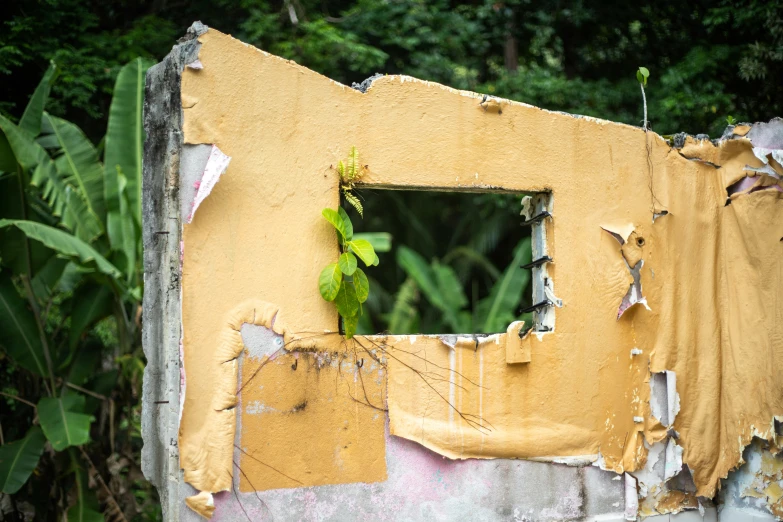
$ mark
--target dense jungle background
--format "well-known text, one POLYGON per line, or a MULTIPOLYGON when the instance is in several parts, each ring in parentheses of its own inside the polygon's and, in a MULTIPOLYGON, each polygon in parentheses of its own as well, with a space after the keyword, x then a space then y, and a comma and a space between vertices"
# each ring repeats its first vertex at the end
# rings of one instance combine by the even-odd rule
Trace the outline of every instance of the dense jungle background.
MULTIPOLYGON (((550 109, 599 117, 642 126, 642 98, 635 71, 642 65, 651 71, 646 90, 651 129, 663 135, 682 131, 719 137, 727 123, 764 120, 783 115, 783 2, 758 0, 623 2, 555 1, 287 0, 6 0, 0 12, 0 378, 0 520, 159 520, 158 496, 140 473, 140 398, 144 360, 140 342, 143 285, 140 238, 141 98, 145 69, 163 57, 194 19, 349 85, 376 73, 401 73, 459 88, 505 97, 550 109)), ((529 239, 520 229, 519 196, 358 191, 367 213, 363 220, 347 207, 359 232, 373 232, 381 266, 368 270, 372 291, 359 327, 363 332, 494 332, 504 327, 529 300, 529 272, 518 267, 529 260, 529 239)))

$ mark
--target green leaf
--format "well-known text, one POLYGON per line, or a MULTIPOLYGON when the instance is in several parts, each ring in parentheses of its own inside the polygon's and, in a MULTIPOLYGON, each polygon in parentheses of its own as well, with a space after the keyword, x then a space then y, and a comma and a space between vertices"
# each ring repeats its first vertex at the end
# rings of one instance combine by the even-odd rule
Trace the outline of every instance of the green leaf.
POLYGON ((53 255, 36 274, 31 282, 34 293, 39 300, 45 301, 54 295, 68 261, 53 255))
POLYGON ((519 242, 515 250, 513 259, 504 272, 501 278, 496 282, 487 298, 481 300, 477 307, 477 325, 482 333, 494 333, 505 331, 509 323, 514 320, 515 314, 530 278, 530 271, 519 267, 529 262, 531 257, 530 238, 525 238, 519 242))
POLYGON ((477 265, 485 270, 493 280, 495 280, 501 277, 501 273, 492 263, 492 262, 479 252, 473 248, 466 246, 461 246, 453 249, 448 255, 444 257, 444 262, 445 262, 456 257, 460 257, 467 261, 471 265, 477 265))
POLYGON ((415 333, 415 327, 418 316, 416 307, 416 303, 418 299, 418 288, 414 279, 409 277, 400 287, 397 293, 392 310, 388 317, 389 331, 395 334, 406 334, 415 333))
POLYGON ((21 165, 24 169, 31 169, 37 165, 44 157, 49 158, 44 148, 37 144, 29 134, 15 125, 6 118, 0 115, 0 129, 4 134, 10 148, 13 152, 17 163, 21 165))
POLYGON ((11 173, 15 173, 18 165, 15 155, 4 133, 0 133, 0 172, 4 173, 3 177, 11 173))
POLYGON ((124 225, 126 219, 141 225, 141 202, 142 156, 144 140, 143 119, 143 100, 145 85, 145 74, 152 62, 141 58, 136 58, 121 69, 116 80, 109 112, 108 125, 105 141, 104 166, 104 188, 107 213, 107 231, 112 249, 125 251, 128 258, 126 234, 128 230, 124 225), (119 176, 124 176, 126 180, 128 209, 124 214, 121 210, 122 202, 122 183, 119 176))
POLYGON ((348 247, 364 262, 366 266, 370 266, 374 264, 377 257, 373 248, 369 241, 361 239, 359 239, 348 242, 348 247))
POLYGON ((341 286, 342 278, 342 273, 337 263, 332 263, 323 269, 319 277, 319 290, 323 298, 327 301, 333 301, 336 297, 341 286))
POLYGON ((19 122, 19 127, 33 137, 38 136, 41 131, 42 116, 50 90, 52 84, 56 75, 57 68, 53 60, 42 78, 30 99, 26 108, 19 122))
POLYGON ((339 314, 344 317, 350 317, 356 315, 359 309, 359 303, 354 285, 350 284, 342 284, 334 300, 339 314))
POLYGON ((462 308, 468 304, 468 300, 463 292, 462 285, 453 269, 449 266, 436 261, 432 261, 432 269, 440 294, 445 302, 454 308, 462 308))
POLYGON ((41 187, 41 195, 47 202, 52 210, 53 215, 61 218, 61 224, 85 242, 91 242, 102 233, 103 228, 98 218, 89 208, 87 201, 76 186, 71 184, 73 180, 57 171, 54 163, 47 156, 41 160, 35 169, 31 181, 33 185, 41 187))
POLYGON ((136 265, 138 254, 139 236, 140 228, 136 227, 136 222, 133 218, 131 211, 131 204, 128 197, 128 190, 125 177, 119 174, 120 196, 120 210, 119 215, 121 221, 119 226, 121 234, 121 251, 124 255, 125 259, 125 265, 126 281, 130 285, 136 270, 136 265))
POLYGON ((376 252, 388 252, 391 250, 392 242, 392 238, 391 234, 384 232, 372 232, 368 233, 358 233, 354 234, 354 239, 359 240, 365 240, 370 243, 376 252))
POLYGON ((44 448, 45 438, 39 426, 32 426, 24 438, 0 446, 0 490, 6 494, 14 494, 18 492, 35 469, 44 448))
POLYGON ((88 442, 90 425, 93 420, 92 416, 82 413, 85 402, 85 396, 73 394, 58 398, 42 398, 39 402, 37 408, 40 423, 45 435, 57 452, 71 446, 78 446, 88 442))
POLYGON ((404 246, 400 246, 397 251, 397 264, 405 271, 407 275, 413 279, 429 301, 441 311, 447 308, 440 293, 438 286, 431 268, 421 255, 409 248, 404 246))
POLYGON ((463 292, 462 285, 451 267, 441 264, 437 261, 432 262, 432 272, 434 274, 440 297, 444 305, 443 311, 446 321, 455 332, 460 332, 469 331, 471 326, 469 322, 464 320, 464 314, 460 314, 461 309, 469 303, 463 292))
POLYGON ((71 453, 74 468, 76 496, 75 503, 68 509, 67 516, 67 522, 104 522, 104 517, 99 511, 99 506, 97 500, 92 492, 88 489, 87 473, 79 464, 75 455, 71 453))
POLYGON ((363 303, 368 299, 369 293, 370 288, 368 279, 364 272, 357 267, 353 276, 353 281, 355 288, 357 299, 359 303, 363 303))
POLYGON ((355 335, 358 325, 359 317, 358 313, 354 315, 349 317, 343 317, 343 325, 346 339, 351 339, 355 335))
POLYGON ((341 271, 346 275, 351 276, 357 269, 357 260, 355 256, 351 252, 347 252, 340 255, 338 263, 341 271))
POLYGON ((38 241, 62 255, 78 260, 83 264, 90 265, 95 264, 99 271, 114 278, 121 285, 122 273, 113 265, 88 244, 76 237, 66 232, 47 225, 31 221, 0 219, 0 229, 7 227, 14 226, 26 234, 28 238, 38 241))
MULTIPOLYGON (((321 211, 324 218, 332 224, 338 232, 342 239, 341 243, 347 241, 349 229, 341 215, 335 210, 329 208, 325 208, 321 211)), ((352 224, 350 230, 352 235, 352 224)))
POLYGON ((637 80, 644 85, 647 85, 647 80, 650 74, 648 69, 644 67, 639 67, 636 74, 637 80))
POLYGON ((346 211, 340 206, 338 209, 338 215, 342 218, 345 230, 345 237, 348 242, 353 239, 354 235, 352 222, 346 211))
POLYGON ((43 348, 36 323, 32 313, 28 311, 26 301, 20 297, 7 273, 0 273, 0 345, 20 366, 41 376, 49 375, 43 348))
POLYGON ((81 335, 91 326, 96 322, 112 314, 112 293, 110 288, 105 285, 97 285, 89 284, 79 288, 75 293, 73 300, 74 305, 70 316, 71 320, 69 337, 71 351, 75 348, 80 339, 81 335))
POLYGON ((102 224, 106 213, 104 192, 103 169, 98 157, 96 149, 77 126, 69 122, 44 113, 44 121, 51 127, 60 147, 60 155, 54 160, 57 171, 71 182, 85 198, 89 211, 95 215, 102 224))

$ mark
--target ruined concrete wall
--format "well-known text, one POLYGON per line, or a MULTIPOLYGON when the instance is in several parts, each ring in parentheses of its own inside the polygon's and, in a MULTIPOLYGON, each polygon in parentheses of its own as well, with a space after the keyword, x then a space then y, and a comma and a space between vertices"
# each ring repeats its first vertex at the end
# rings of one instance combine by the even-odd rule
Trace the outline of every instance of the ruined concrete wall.
MULTIPOLYGON (((755 435, 777 450, 774 416, 783 415, 783 308, 776 306, 783 286, 780 124, 733 127, 719 143, 680 136, 675 144, 631 126, 561 114, 402 77, 381 77, 362 93, 211 30, 182 45, 149 75, 145 169, 145 347, 150 363, 145 379, 145 472, 163 489, 170 519, 193 511, 229 520, 295 513, 310 519, 430 519, 433 512, 452 520, 473 506, 486 520, 613 520, 697 510, 710 514, 723 477, 742 463, 743 450, 755 435), (321 208, 338 206, 339 186, 331 167, 354 145, 362 151, 368 187, 484 191, 544 191, 552 194, 552 218, 546 218, 548 273, 560 300, 554 332, 519 334, 521 324, 479 341, 422 336, 370 336, 345 342, 337 331, 337 313, 317 292, 317 273, 337 255, 334 234, 320 216, 321 208), (518 458, 548 462, 519 463, 518 458)), ((774 506, 774 487, 764 501, 774 506)))

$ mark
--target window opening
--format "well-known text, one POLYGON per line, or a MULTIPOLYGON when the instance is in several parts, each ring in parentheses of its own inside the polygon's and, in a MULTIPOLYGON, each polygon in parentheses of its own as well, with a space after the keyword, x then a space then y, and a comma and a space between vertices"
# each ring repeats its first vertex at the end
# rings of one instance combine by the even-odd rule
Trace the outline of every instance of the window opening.
POLYGON ((379 266, 367 271, 371 286, 370 299, 365 303, 358 330, 362 334, 488 334, 504 332, 510 322, 521 319, 538 331, 554 328, 554 313, 547 310, 550 306, 531 307, 547 298, 545 286, 547 257, 546 237, 547 223, 551 221, 551 196, 547 194, 532 194, 531 216, 520 215, 524 193, 488 193, 382 190, 364 188, 356 193, 363 199, 365 218, 361 218, 351 205, 342 203, 354 223, 354 232, 374 241, 381 261, 379 266))

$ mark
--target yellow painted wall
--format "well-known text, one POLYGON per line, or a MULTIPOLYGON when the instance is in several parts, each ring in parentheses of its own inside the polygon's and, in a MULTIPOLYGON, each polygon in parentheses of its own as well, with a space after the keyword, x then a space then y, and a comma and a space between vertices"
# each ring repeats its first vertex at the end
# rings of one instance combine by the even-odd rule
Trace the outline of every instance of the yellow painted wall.
MULTIPOLYGON (((663 439, 666 430, 649 414, 649 372, 675 371, 681 408, 674 425, 700 496, 713 496, 719 479, 740 462, 742 449, 754 434, 773 440, 773 415, 783 415, 783 263, 783 193, 767 190, 737 197, 726 207, 726 187, 744 176, 743 166, 762 166, 747 139, 739 138, 716 145, 691 140, 680 152, 658 136, 627 125, 555 113, 504 100, 501 111, 483 109, 479 95, 401 76, 381 77, 365 95, 211 29, 200 37, 202 70, 185 69, 182 84, 185 144, 215 143, 232 160, 221 180, 184 230, 183 285, 183 348, 187 385, 180 429, 181 463, 188 481, 201 491, 230 489, 236 411, 225 409, 237 387, 236 336, 238 324, 254 321, 253 308, 270 302, 276 311, 275 328, 289 341, 310 337, 287 348, 331 353, 349 362, 371 350, 387 364, 388 380, 369 378, 369 396, 381 403, 387 391, 391 434, 409 438, 451 458, 602 456, 607 467, 619 472, 641 469, 647 456, 643 442, 663 439), (505 334, 476 346, 448 347, 435 337, 360 338, 345 344, 336 333, 338 313, 318 295, 317 278, 322 267, 336 260, 338 249, 332 228, 321 216, 322 207, 338 207, 338 179, 331 167, 355 145, 370 168, 363 181, 367 186, 462 190, 553 191, 554 215, 548 237, 556 293, 565 305, 557 311, 555 333, 519 341, 505 334), (425 361, 460 372, 454 398, 459 412, 479 419, 488 430, 474 428, 437 394, 450 392, 448 381, 431 386, 412 370, 425 361), (641 282, 650 310, 636 304, 618 320, 616 311, 632 280, 623 256, 629 261, 644 260, 641 282), (506 364, 507 342, 532 354, 528 364, 506 364), (603 229, 635 231, 624 249, 603 229), (219 348, 233 334, 233 351, 219 348), (652 223, 653 210, 670 212, 652 223)), ((304 393, 316 398, 301 414, 264 417, 275 427, 257 425, 258 420, 241 412, 241 447, 307 485, 384 480, 384 414, 351 400, 340 384, 340 362, 315 371, 311 355, 299 354, 309 364, 290 371, 292 354, 271 361, 242 392, 242 401, 263 400, 295 405, 304 393)), ((297 486, 243 457, 243 490, 297 486)), ((240 382, 248 380, 259 365, 246 364, 240 382)))

